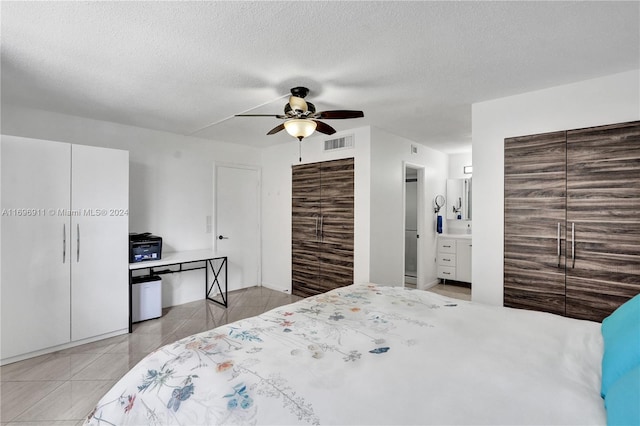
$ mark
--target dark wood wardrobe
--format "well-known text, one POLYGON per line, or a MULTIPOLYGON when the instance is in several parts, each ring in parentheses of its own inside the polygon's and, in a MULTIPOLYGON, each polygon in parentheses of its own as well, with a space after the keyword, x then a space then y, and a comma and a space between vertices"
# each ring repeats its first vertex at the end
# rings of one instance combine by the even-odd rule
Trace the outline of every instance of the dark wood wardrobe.
POLYGON ((292 166, 292 294, 304 297, 322 293, 332 289, 353 284, 354 201, 354 158, 349 158, 324 162, 292 166))
POLYGON ((640 121, 505 139, 504 210, 504 306, 544 311, 576 318, 600 321, 621 304, 640 292, 640 121))

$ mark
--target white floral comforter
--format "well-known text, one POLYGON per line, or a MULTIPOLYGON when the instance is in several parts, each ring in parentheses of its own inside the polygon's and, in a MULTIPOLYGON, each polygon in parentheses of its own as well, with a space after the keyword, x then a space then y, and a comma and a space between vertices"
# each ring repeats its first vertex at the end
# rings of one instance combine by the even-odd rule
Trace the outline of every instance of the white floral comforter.
POLYGON ((351 424, 606 424, 605 411, 599 394, 602 345, 598 323, 574 320, 547 314, 479 305, 420 291, 372 285, 353 285, 276 309, 262 315, 197 334, 158 349, 127 373, 102 399, 86 421, 90 425, 351 424))

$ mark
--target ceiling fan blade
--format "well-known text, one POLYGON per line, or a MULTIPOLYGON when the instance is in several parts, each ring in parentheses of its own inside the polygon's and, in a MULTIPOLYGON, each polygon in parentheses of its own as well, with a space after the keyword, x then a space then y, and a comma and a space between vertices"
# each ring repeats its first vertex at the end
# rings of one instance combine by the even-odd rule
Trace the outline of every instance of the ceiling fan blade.
POLYGON ((325 123, 315 120, 313 120, 317 125, 316 129, 314 129, 318 132, 323 133, 329 135, 336 133, 336 130, 332 127, 328 125, 325 123))
POLYGON ((284 125, 284 123, 281 124, 270 130, 267 134, 267 135, 271 135, 277 133, 281 131, 285 128, 284 125))
POLYGON ((362 111, 346 110, 334 110, 332 111, 324 111, 314 114, 314 118, 325 119, 345 119, 360 118, 364 117, 364 113, 362 111))
POLYGON ((284 115, 272 114, 236 114, 235 117, 273 117, 281 119, 288 118, 288 117, 284 115))

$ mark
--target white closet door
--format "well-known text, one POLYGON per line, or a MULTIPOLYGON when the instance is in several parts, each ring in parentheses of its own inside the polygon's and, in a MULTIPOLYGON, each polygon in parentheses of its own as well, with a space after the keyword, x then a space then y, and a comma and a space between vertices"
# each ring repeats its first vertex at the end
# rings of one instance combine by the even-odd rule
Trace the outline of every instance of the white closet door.
POLYGON ((79 213, 72 217, 72 261, 71 294, 72 340, 78 340, 128 328, 128 192, 129 172, 128 151, 73 145, 72 150, 72 211, 79 213))
POLYGON ((69 245, 70 217, 65 214, 70 209, 70 169, 71 149, 69 144, 7 136, 3 135, 0 146, 1 158, 1 319, 1 359, 5 359, 69 342, 70 338, 70 258, 69 245))

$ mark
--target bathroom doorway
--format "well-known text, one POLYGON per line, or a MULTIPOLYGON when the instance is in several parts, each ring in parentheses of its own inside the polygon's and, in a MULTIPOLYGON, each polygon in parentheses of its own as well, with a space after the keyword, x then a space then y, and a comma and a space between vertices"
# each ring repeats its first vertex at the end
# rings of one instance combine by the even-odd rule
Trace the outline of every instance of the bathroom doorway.
POLYGON ((421 278, 422 274, 422 253, 420 241, 420 235, 421 225, 424 221, 424 167, 422 166, 405 163, 404 168, 404 237, 405 242, 404 247, 405 251, 404 256, 404 286, 408 288, 418 288, 418 283, 422 282, 421 278))

